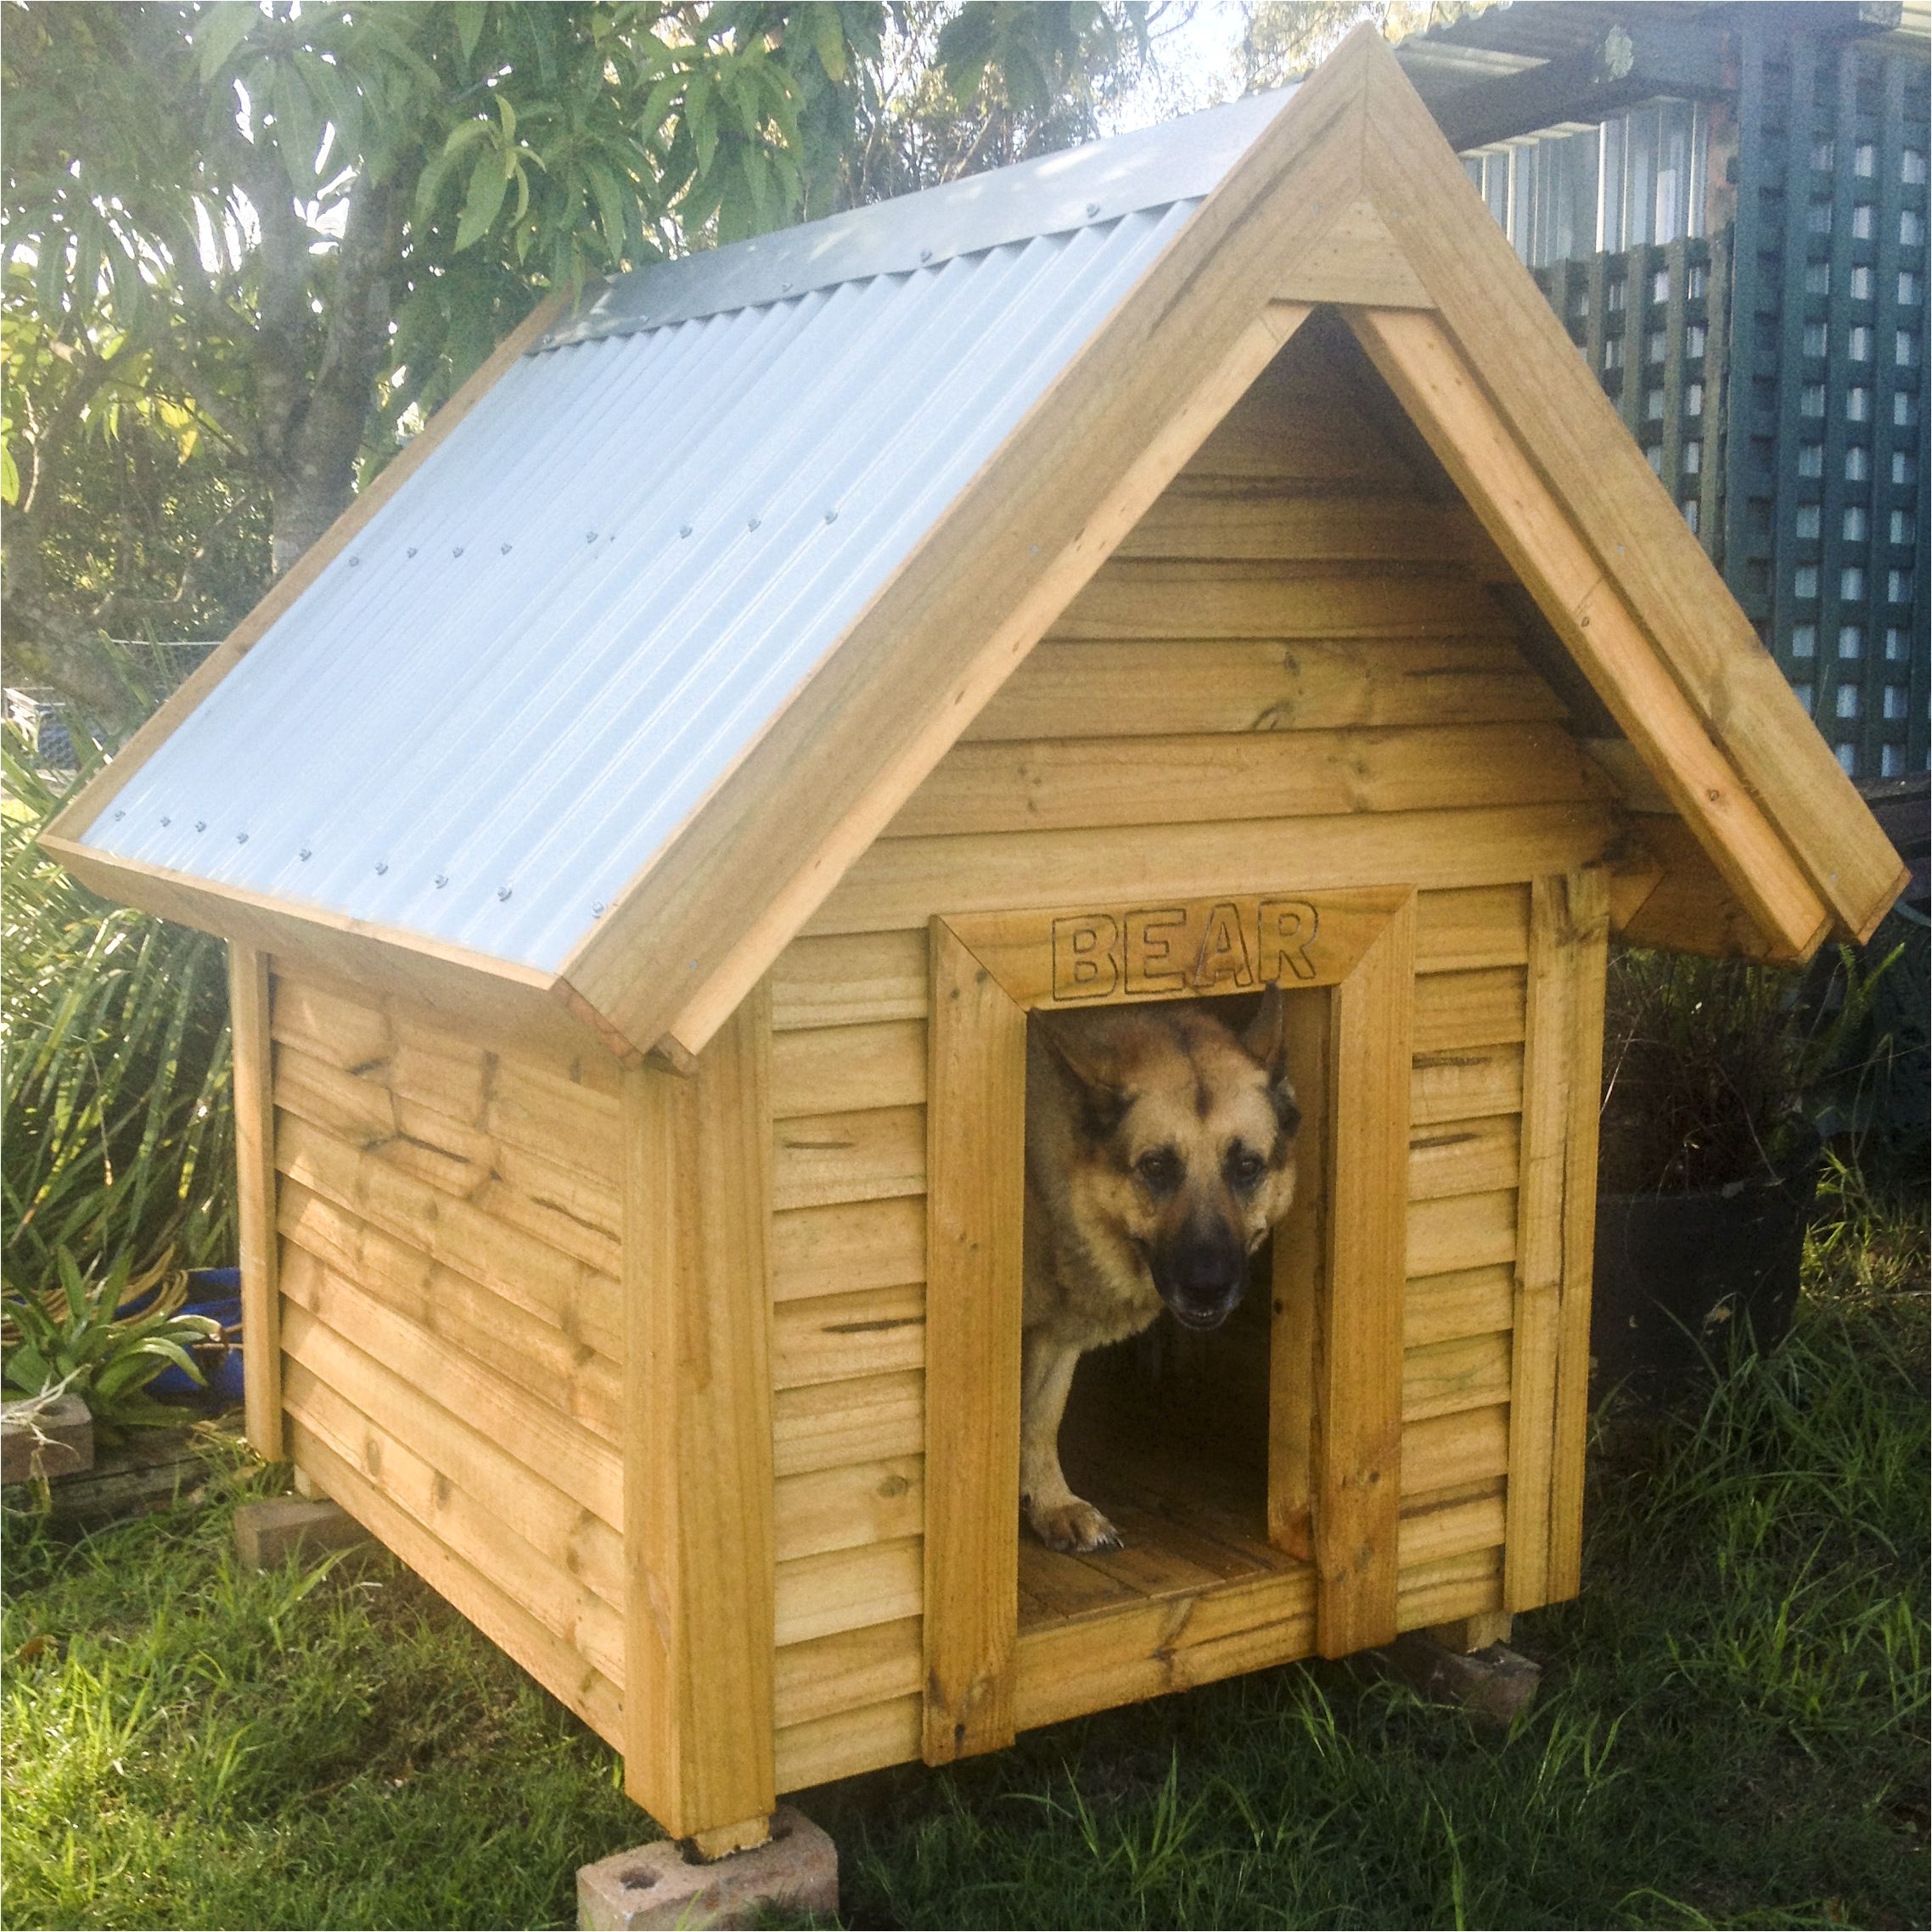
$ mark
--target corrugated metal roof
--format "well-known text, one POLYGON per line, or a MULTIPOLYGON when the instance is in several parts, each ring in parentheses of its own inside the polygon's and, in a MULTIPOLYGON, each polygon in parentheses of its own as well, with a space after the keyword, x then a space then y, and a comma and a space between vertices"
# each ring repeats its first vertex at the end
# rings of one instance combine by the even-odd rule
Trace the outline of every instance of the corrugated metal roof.
MULTIPOLYGON (((125 786, 82 840, 101 851, 553 971, 774 717, 916 543, 1185 222, 1205 188, 1201 154, 1223 171, 1265 121, 1247 104, 1160 129, 1187 197, 835 285, 546 351, 516 364, 125 786)), ((896 233, 918 198, 875 211, 896 233)), ((1060 179, 1041 204, 1057 222, 1066 207, 1060 179)))

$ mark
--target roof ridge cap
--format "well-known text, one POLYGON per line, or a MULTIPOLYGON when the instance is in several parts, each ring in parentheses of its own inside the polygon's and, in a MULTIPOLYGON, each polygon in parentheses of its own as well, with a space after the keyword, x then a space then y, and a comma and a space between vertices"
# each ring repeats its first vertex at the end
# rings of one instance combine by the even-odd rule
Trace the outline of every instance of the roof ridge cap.
POLYGON ((940 267, 955 258, 1200 197, 1213 188, 1295 91, 1276 90, 719 247, 645 266, 595 286, 577 309, 532 345, 531 354, 785 300, 849 281, 940 267))

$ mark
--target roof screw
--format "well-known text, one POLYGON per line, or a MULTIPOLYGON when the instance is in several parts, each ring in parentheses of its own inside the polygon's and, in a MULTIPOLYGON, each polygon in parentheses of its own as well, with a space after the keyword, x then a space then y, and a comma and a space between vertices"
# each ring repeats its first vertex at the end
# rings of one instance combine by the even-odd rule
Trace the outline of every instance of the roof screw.
POLYGON ((349 568, 353 569, 359 567, 361 559, 356 556, 351 556, 348 560, 349 568))
POLYGON ((439 890, 444 888, 447 883, 447 875, 444 873, 438 873, 435 878, 433 883, 435 887, 439 890))
POLYGON ((405 553, 407 559, 414 559, 418 553, 417 547, 409 547, 405 553))
POLYGON ((164 814, 160 819, 160 823, 164 828, 171 824, 171 817, 164 814))
POLYGON ((586 532, 585 540, 587 543, 593 543, 597 541, 598 534, 594 529, 586 532))
POLYGON ((605 909, 605 901, 598 901, 593 902, 593 916, 601 917, 605 909))
POLYGON ((837 519, 838 514, 836 508, 828 508, 824 514, 824 522, 828 525, 834 522, 837 519))
POLYGON ((507 901, 512 896, 512 887, 507 885, 497 888, 496 896, 499 901, 507 901))
POLYGON ((1100 204, 1096 201, 1091 201, 1086 205, 1086 215, 1090 219, 1098 216, 1100 211, 1100 204))
POLYGON ((125 808, 116 808, 113 815, 116 821, 125 818, 126 813, 125 808))
POLYGON ((206 821, 197 820, 194 825, 194 829, 199 833, 206 830, 206 821))
POLYGON ((786 280, 782 284, 781 292, 789 294, 792 290, 793 284, 790 280, 786 280))
POLYGON ((758 517, 755 516, 749 520, 746 526, 748 531, 755 531, 760 526, 761 520, 758 517))
POLYGON ((298 856, 300 860, 306 862, 312 856, 311 849, 305 846, 300 850, 298 856))
POLYGON ((681 539, 688 539, 692 534, 692 526, 688 524, 683 525, 679 529, 678 535, 681 539))
POLYGON ((248 840, 250 834, 244 830, 237 832, 236 840, 238 844, 245 844, 248 840))
POLYGON ((463 553, 463 547, 458 546, 453 548, 452 553, 452 558, 459 559, 463 553))
POLYGON ((386 874, 389 868, 387 861, 379 861, 374 863, 373 869, 378 875, 386 874))
POLYGON ((918 257, 919 261, 923 263, 930 262, 933 252, 929 247, 920 249, 918 257))
POLYGON ((506 542, 500 546, 500 554, 508 555, 512 548, 512 545, 506 542))

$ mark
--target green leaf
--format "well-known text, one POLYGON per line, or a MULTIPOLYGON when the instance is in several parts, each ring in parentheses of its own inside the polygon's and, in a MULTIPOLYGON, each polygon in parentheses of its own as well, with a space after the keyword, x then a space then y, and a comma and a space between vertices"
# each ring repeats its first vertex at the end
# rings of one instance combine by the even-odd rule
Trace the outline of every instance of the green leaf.
POLYGON ((613 171, 598 161, 587 162, 585 171, 597 199, 600 224, 612 267, 620 266, 624 259, 627 226, 627 200, 613 171))
POLYGON ((202 81, 210 81, 241 46, 263 16, 251 0, 227 0, 227 3, 212 6, 196 20, 193 38, 202 81))
POLYGON ((460 52, 466 67, 473 59, 486 24, 486 7, 479 0, 457 0, 451 8, 457 32, 460 52))
POLYGON ((822 3, 804 9, 812 28, 816 52, 825 74, 836 85, 845 80, 847 65, 845 37, 838 7, 822 3))
POLYGON ((275 119, 275 140, 288 179, 297 195, 306 197, 312 193, 316 185, 315 163, 321 143, 323 117, 306 84, 292 62, 277 62, 269 100, 275 119))
POLYGON ((492 148, 480 154, 472 171, 454 244, 455 252, 461 253, 485 237, 492 228, 509 184, 497 152, 492 148))

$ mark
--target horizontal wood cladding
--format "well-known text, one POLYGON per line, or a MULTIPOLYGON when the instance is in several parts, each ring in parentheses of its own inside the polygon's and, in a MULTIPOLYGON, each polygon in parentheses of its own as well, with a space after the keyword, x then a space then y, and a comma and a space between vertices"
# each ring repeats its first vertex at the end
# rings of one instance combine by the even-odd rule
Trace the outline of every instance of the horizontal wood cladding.
POLYGON ((777 1211, 922 1193, 926 1183, 926 1122, 923 1104, 797 1116, 778 1121, 775 1126, 772 1205, 777 1211))
POLYGON ((1195 822, 1227 818, 1232 803, 1255 818, 1571 801, 1603 795, 1569 733, 1553 723, 1487 723, 1160 736, 1138 740, 1127 754, 1109 737, 961 744, 947 755, 885 830, 888 837, 1195 822))
POLYGON ((284 1240, 443 1345, 471 1356, 617 1447, 622 1420, 617 1367, 589 1346, 415 1249, 390 1237, 303 1185, 284 1177, 279 1187, 277 1227, 284 1240))
POLYGON ((1210 637, 1180 643, 1149 638, 1042 643, 984 709, 965 734, 967 742, 1081 739, 1120 741, 1195 733, 1295 733, 1343 728, 1560 720, 1559 703, 1507 636, 1474 635, 1393 643, 1314 637, 1283 643, 1270 637, 1210 637))
POLYGON ((920 1751, 922 1701, 917 1692, 856 1710, 841 1710, 809 1721, 780 1728, 775 1740, 777 1781, 780 1791, 793 1791, 917 1759, 920 1751))
POLYGON ((621 1596, 621 1497, 613 1493, 608 1450, 596 1459, 581 1455, 556 1468, 542 1465, 521 1445, 505 1446, 517 1415, 466 1414, 441 1397, 460 1400, 461 1390, 440 1379, 436 1390, 419 1389, 405 1368, 393 1368, 334 1325, 318 1295, 318 1309, 297 1298, 312 1295, 320 1271, 285 1244, 283 1258, 290 1277, 284 1335, 285 1355, 395 1433, 400 1441, 475 1494, 491 1497, 527 1541, 616 1603, 621 1596))
POLYGON ((780 1729, 917 1693, 924 1665, 919 1619, 912 1616, 782 1647, 777 1654, 774 1701, 780 1729))
POLYGON ((300 1364, 290 1362, 286 1392, 289 1413, 351 1464, 390 1501, 486 1575, 614 1685, 624 1681, 622 1628, 619 1610, 610 1601, 543 1554, 504 1521, 493 1497, 474 1495, 300 1364))
POLYGON ((924 1447, 924 1374, 920 1370, 901 1370, 845 1381, 808 1384, 778 1391, 773 1401, 774 1468, 778 1477, 922 1453, 924 1447))
POLYGON ((1328 564, 1365 562, 1462 564, 1489 542, 1478 521, 1464 505, 1397 491, 1363 491, 1342 488, 1329 492, 1295 494, 1204 476, 1180 480, 1153 505, 1113 553, 1116 559, 1272 561, 1328 564))
POLYGON ((1529 875, 1578 869, 1599 859, 1614 840, 1613 822, 1592 803, 1279 819, 879 840, 856 862, 808 922, 809 934, 896 930, 942 907, 952 913, 1046 908, 1144 905, 1255 891, 1263 866, 1283 886, 1309 891, 1428 881, 1435 888, 1511 885, 1529 875))
POLYGON ((1351 566, 1320 559, 1289 564, 1199 557, 1189 560, 1120 559, 1104 566, 1069 605, 1047 634, 1046 643, 1148 637, 1165 642, 1248 637, 1272 639, 1404 638, 1510 636, 1511 620, 1490 591, 1458 564, 1439 567, 1419 559, 1393 568, 1351 566))
POLYGON ((774 1034, 772 1099, 774 1119, 783 1121, 801 1116, 862 1109, 922 1104, 925 1099, 927 1042, 924 1020, 902 1018, 858 1025, 779 1031, 774 1034))
POLYGON ((299 1466, 311 1472, 323 1488, 513 1659, 613 1747, 622 1742, 622 1700, 620 1688, 498 1584, 387 1497, 299 1418, 291 1417, 289 1435, 299 1466))
POLYGON ((895 1287, 924 1281, 926 1266, 925 1199, 919 1194, 792 1210, 773 1214, 772 1245, 772 1298, 779 1302, 868 1289, 895 1287))
POLYGON ((441 1190, 291 1111, 278 1109, 276 1139, 277 1171, 449 1268, 463 1274, 615 1362, 621 1347, 616 1283, 611 1277, 550 1246, 545 1240, 441 1190))
POLYGON ((773 1387, 783 1390, 813 1384, 874 1376, 924 1366, 925 1343, 925 1289, 916 1283, 780 1302, 775 1309, 772 1331, 773 1387))
POLYGON ((781 954, 772 968, 772 1022, 776 1036, 792 1031, 926 1018, 929 1004, 928 936, 923 921, 913 929, 795 939, 781 954))

